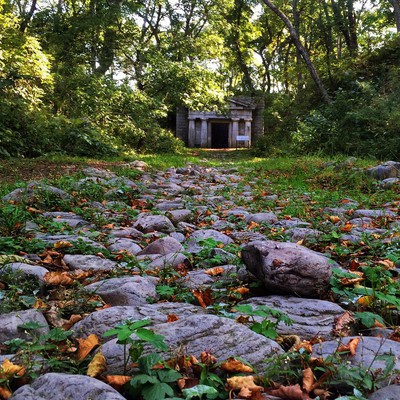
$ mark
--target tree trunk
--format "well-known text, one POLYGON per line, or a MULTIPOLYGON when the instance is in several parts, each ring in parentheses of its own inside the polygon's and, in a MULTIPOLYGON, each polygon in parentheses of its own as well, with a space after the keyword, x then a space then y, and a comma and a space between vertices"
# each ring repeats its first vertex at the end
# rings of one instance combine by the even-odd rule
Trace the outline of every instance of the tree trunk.
POLYGON ((390 0, 390 3, 393 5, 395 22, 397 31, 397 33, 400 33, 400 0, 390 0))
POLYGON ((36 9, 37 4, 37 0, 33 0, 29 11, 24 17, 23 21, 21 22, 20 29, 21 32, 24 33, 28 26, 31 20, 36 9))
POLYGON ((331 104, 332 101, 321 80, 316 69, 315 68, 307 51, 302 44, 298 35, 295 29, 290 21, 284 13, 278 8, 269 0, 262 0, 283 22, 290 32, 290 36, 292 40, 302 57, 317 87, 317 88, 323 99, 327 104, 331 104))

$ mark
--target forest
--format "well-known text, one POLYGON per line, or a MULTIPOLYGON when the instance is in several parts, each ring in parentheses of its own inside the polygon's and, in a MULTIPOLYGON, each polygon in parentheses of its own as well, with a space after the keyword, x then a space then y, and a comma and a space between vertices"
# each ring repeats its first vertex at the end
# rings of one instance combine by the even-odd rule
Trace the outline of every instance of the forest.
POLYGON ((83 156, 108 156, 119 153, 180 151, 184 144, 173 136, 176 107, 199 109, 223 109, 224 99, 236 95, 259 96, 265 100, 265 135, 252 149, 259 154, 344 154, 387 159, 400 157, 400 108, 398 104, 400 93, 400 0, 324 0, 320 1, 302 0, 74 0, 0 0, 0 157, 34 157, 55 153, 83 156))

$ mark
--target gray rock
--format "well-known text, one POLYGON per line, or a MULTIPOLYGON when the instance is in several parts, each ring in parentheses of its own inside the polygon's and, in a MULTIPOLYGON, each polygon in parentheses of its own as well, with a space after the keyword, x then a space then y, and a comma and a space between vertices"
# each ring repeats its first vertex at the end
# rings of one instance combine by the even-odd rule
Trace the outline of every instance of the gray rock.
POLYGON ((140 252, 139 251, 138 255, 146 255, 153 254, 166 255, 172 253, 177 253, 183 250, 182 244, 175 239, 168 236, 157 240, 151 243, 140 252))
POLYGON ((148 268, 152 269, 155 268, 172 268, 176 267, 181 264, 183 264, 188 267, 190 267, 190 262, 186 255, 185 255, 181 253, 170 253, 159 257, 158 257, 153 260, 149 263, 148 268))
POLYGON ((117 187, 127 187, 131 188, 136 189, 138 188, 136 183, 129 179, 125 177, 116 177, 108 180, 106 183, 108 186, 117 187))
POLYGON ((203 246, 199 242, 209 239, 214 239, 217 243, 228 244, 233 243, 232 239, 226 235, 222 233, 212 229, 207 229, 203 230, 199 230, 192 233, 187 241, 188 246, 187 251, 191 253, 196 253, 202 250, 203 246))
POLYGON ((277 217, 274 213, 270 212, 265 212, 267 213, 261 213, 251 214, 247 217, 246 218, 246 222, 248 223, 252 222, 260 224, 261 223, 273 224, 278 222, 278 218, 277 217))
POLYGON ((207 313, 203 308, 189 304, 183 303, 176 303, 165 302, 138 306, 117 306, 96 311, 92 313, 74 325, 71 329, 74 333, 74 337, 86 337, 93 333, 97 335, 102 343, 110 339, 103 337, 104 333, 127 320, 136 321, 134 320, 151 319, 151 325, 167 322, 168 315, 173 314, 180 318, 188 317, 188 316, 207 313))
MULTIPOLYGON (((389 339, 363 336, 361 337, 354 356, 342 354, 341 358, 348 361, 350 365, 356 366, 361 365, 366 368, 373 370, 381 369, 384 370, 386 365, 384 360, 378 356, 389 356, 393 355, 396 357, 395 361, 394 368, 398 370, 400 369, 400 360, 397 359, 398 354, 400 354, 400 343, 389 339)), ((320 343, 318 346, 314 346, 313 356, 321 357, 325 358, 330 355, 334 354, 340 344, 337 340, 320 343)), ((357 338, 354 336, 342 338, 341 343, 346 344, 352 339, 357 338)))
POLYGON ((174 224, 176 224, 183 221, 186 222, 187 222, 191 219, 192 215, 192 213, 190 210, 186 209, 182 209, 180 210, 170 210, 167 215, 174 224))
POLYGON ((333 267, 338 267, 338 264, 319 253, 293 243, 283 243, 271 241, 258 241, 250 243, 243 248, 242 253, 243 260, 248 270, 260 279, 261 279, 268 291, 280 294, 292 294, 304 297, 318 297, 328 290, 333 267))
POLYGON ((375 179, 379 180, 383 180, 387 178, 391 178, 400 177, 400 162, 388 161, 384 163, 375 167, 369 168, 366 172, 368 175, 375 179))
MULTIPOLYGON (((345 310, 336 304, 328 301, 312 299, 304 299, 296 297, 273 295, 275 296, 259 297, 251 298, 238 304, 250 304, 254 308, 265 305, 273 309, 279 310, 284 313, 293 320, 293 325, 288 326, 282 323, 278 324, 277 331, 280 335, 289 335, 294 333, 302 339, 308 340, 319 337, 328 340, 334 339, 334 335, 333 330, 335 326, 335 320, 344 314, 345 310)), ((353 323, 349 328, 352 333, 356 331, 353 323)), ((259 317, 254 317, 257 319, 263 319, 259 317)), ((274 320, 271 316, 269 319, 274 320)))
POLYGON ((179 242, 181 243, 185 242, 186 238, 182 233, 178 232, 171 232, 169 236, 175 239, 179 242))
POLYGON ((355 226, 362 227, 366 227, 371 226, 372 222, 373 222, 373 218, 367 217, 361 217, 357 218, 354 218, 348 221, 350 223, 355 226))
POLYGON ((33 276, 37 277, 38 280, 41 285, 44 284, 44 278, 45 274, 49 271, 46 268, 39 266, 16 262, 17 263, 12 263, 5 265, 2 267, 0 267, 0 276, 9 270, 25 275, 33 276))
POLYGON ((109 235, 113 237, 122 238, 131 238, 138 239, 142 237, 143 233, 138 230, 134 228, 122 228, 118 229, 113 229, 109 231, 109 235))
MULTIPOLYGON (((283 350, 277 343, 254 332, 245 326, 229 319, 212 315, 193 315, 171 323, 166 323, 153 326, 152 329, 158 334, 163 335, 172 352, 180 348, 184 349, 185 353, 200 357, 200 353, 208 349, 220 362, 232 356, 240 357, 244 359, 248 362, 260 372, 266 367, 265 359, 276 354, 282 354, 283 350)), ((115 340, 111 340, 103 345, 102 351, 107 360, 108 372, 112 374, 123 373, 123 346, 117 344, 115 340)), ((149 349, 149 351, 154 351, 154 349, 149 349)))
POLYGON ((170 233, 176 231, 172 223, 166 216, 160 215, 141 214, 138 219, 133 226, 135 228, 147 233, 154 231, 157 231, 166 233, 170 233))
POLYGON ((107 248, 112 252, 116 252, 125 251, 133 255, 135 255, 141 251, 142 250, 140 246, 132 240, 127 238, 121 238, 117 240, 111 245, 107 248))
POLYGON ((394 217, 398 215, 394 212, 389 210, 371 210, 359 209, 354 211, 353 217, 355 218, 359 217, 363 218, 364 217, 374 218, 381 217, 394 217))
POLYGON ((107 271, 111 270, 117 267, 117 263, 113 261, 96 256, 90 255, 68 255, 68 254, 64 256, 64 261, 70 270, 81 270, 86 271, 90 270, 107 271))
POLYGON ((141 171, 145 171, 149 169, 149 165, 145 162, 140 160, 135 160, 135 161, 125 164, 121 165, 122 168, 130 168, 135 169, 141 171))
POLYGON ((146 304, 147 299, 157 300, 159 296, 157 295, 156 290, 157 278, 149 278, 138 276, 114 278, 96 282, 85 287, 85 290, 92 291, 96 294, 101 296, 106 303, 112 306, 134 306, 144 304, 146 304))
POLYGON ((230 233, 230 237, 236 242, 241 243, 246 243, 252 241, 262 241, 267 240, 266 236, 258 232, 244 231, 235 231, 230 233))
POLYGON ((161 211, 176 210, 185 208, 183 203, 182 200, 172 200, 170 201, 163 201, 155 205, 155 208, 161 211))
POLYGON ((32 384, 23 386, 15 391, 10 399, 15 400, 96 400, 124 400, 125 398, 109 385, 102 382, 97 379, 82 375, 74 375, 59 373, 47 373, 36 379, 32 384))
POLYGON ((46 218, 51 218, 55 222, 66 224, 73 228, 77 228, 85 226, 90 225, 90 222, 84 220, 79 216, 73 213, 65 212, 48 212, 41 214, 46 218))
POLYGON ((399 400, 400 398, 400 385, 389 385, 378 390, 372 394, 367 398, 370 400, 399 400))
POLYGON ((307 222, 301 220, 297 218, 292 218, 290 219, 286 219, 280 220, 274 224, 274 226, 286 228, 303 227, 307 227, 311 226, 311 224, 307 222))
POLYGON ((4 343, 5 341, 18 338, 25 339, 32 339, 32 335, 37 336, 45 334, 49 332, 49 327, 47 322, 42 313, 34 309, 30 309, 32 310, 27 310, 14 312, 5 314, 0 314, 0 343, 4 343), (29 335, 27 331, 17 328, 21 325, 30 322, 34 322, 38 323, 43 327, 37 329, 29 330, 30 334, 29 335))
POLYGON ((290 237, 290 238, 292 242, 297 242, 302 240, 306 241, 314 239, 316 239, 322 235, 323 235, 323 232, 314 229, 306 228, 292 228, 284 232, 290 237))
POLYGON ((188 274, 183 277, 178 281, 181 285, 190 289, 196 289, 201 288, 207 286, 209 286, 214 283, 214 278, 204 272, 204 270, 197 270, 195 271, 189 271, 188 274))
POLYGON ((58 199, 68 201, 72 201, 73 199, 71 195, 64 191, 55 187, 39 182, 29 182, 26 188, 18 188, 2 198, 3 201, 6 202, 12 201, 17 203, 34 204, 41 201, 39 200, 43 197, 44 198, 50 194, 58 199))
POLYGON ((71 235, 51 235, 38 233, 34 235, 38 239, 42 240, 46 245, 53 246, 56 242, 63 241, 68 241, 72 243, 78 242, 83 242, 87 244, 97 248, 104 249, 105 247, 101 244, 85 236, 71 235))
POLYGON ((390 189, 394 187, 394 186, 398 186, 400 183, 400 178, 388 178, 381 181, 380 186, 381 187, 384 189, 390 189))
POLYGON ((82 170, 83 174, 89 177, 94 177, 106 179, 116 178, 117 177, 116 174, 110 171, 103 169, 91 167, 89 167, 82 170))

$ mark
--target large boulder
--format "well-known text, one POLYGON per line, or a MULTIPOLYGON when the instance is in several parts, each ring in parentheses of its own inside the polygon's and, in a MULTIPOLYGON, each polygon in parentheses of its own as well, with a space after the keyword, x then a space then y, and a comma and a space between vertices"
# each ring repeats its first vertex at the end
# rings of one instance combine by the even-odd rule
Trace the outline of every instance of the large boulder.
POLYGON ((400 398, 400 385, 396 385, 394 384, 382 388, 378 390, 372 394, 367 398, 370 400, 399 400, 400 398))
MULTIPOLYGON (((266 306, 270 308, 285 313, 294 323, 289 326, 283 323, 279 323, 277 327, 277 332, 281 335, 290 335, 294 333, 302 339, 309 340, 313 338, 320 337, 326 340, 330 340, 334 339, 335 335, 334 329, 337 321, 346 311, 338 305, 328 301, 312 299, 306 299, 290 296, 283 296, 274 295, 265 297, 255 297, 241 302, 238 304, 251 304, 255 310, 258 306, 266 306)), ((348 326, 349 331, 354 334, 354 319, 348 326)), ((257 319, 264 319, 261 317, 254 317, 257 319)), ((273 316, 267 318, 273 320, 273 316)))
POLYGON ((165 233, 170 233, 175 231, 174 225, 172 223, 166 216, 161 215, 141 214, 133 226, 135 228, 145 233, 154 232, 152 231, 157 231, 165 233))
POLYGON ((163 238, 158 239, 151 243, 138 253, 138 255, 148 255, 152 254, 165 255, 173 253, 178 253, 184 249, 181 243, 175 239, 168 236, 163 238))
POLYGON ((25 385, 20 388, 12 395, 10 399, 15 400, 87 400, 91 399, 112 400, 122 400, 126 399, 110 386, 94 378, 82 375, 75 375, 59 373, 48 373, 41 376, 29 385, 25 385))
MULTIPOLYGON (((210 351, 220 362, 232 356, 241 357, 247 361, 260 372, 266 368, 265 359, 274 355, 283 353, 282 348, 275 342, 261 335, 254 332, 247 327, 230 319, 211 315, 195 315, 172 322, 153 326, 152 330, 158 334, 163 335, 172 352, 179 349, 184 349, 186 355, 193 355, 198 358, 203 351, 210 351)), ((109 374, 118 374, 123 372, 124 360, 124 348, 113 339, 103 345, 102 352, 106 358, 109 374)), ((155 348, 148 348, 146 351, 153 352, 155 348)))
POLYGON ((252 242, 245 246, 242 251, 242 258, 248 270, 262 281, 268 292, 280 294, 292 294, 303 297, 310 298, 319 297, 328 290, 333 267, 338 267, 337 263, 331 260, 322 254, 311 250, 295 243, 269 241, 258 241, 252 242))
POLYGON ((102 271, 109 271, 117 267, 117 263, 113 261, 96 256, 90 255, 68 255, 70 254, 64 256, 64 261, 70 270, 80 270, 87 271, 91 270, 102 271))
POLYGON ((366 170, 366 173, 372 177, 378 180, 383 180, 389 178, 393 178, 400 177, 400 163, 398 162, 392 161, 388 161, 384 163, 366 170))

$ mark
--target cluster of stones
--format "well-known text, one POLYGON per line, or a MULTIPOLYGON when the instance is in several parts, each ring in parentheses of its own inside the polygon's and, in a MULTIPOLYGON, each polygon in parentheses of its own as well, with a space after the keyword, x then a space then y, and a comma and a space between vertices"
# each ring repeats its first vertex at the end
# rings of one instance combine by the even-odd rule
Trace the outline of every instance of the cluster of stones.
MULTIPOLYGON (((335 335, 335 322, 346 312, 338 304, 319 299, 328 291, 333 268, 341 267, 324 255, 297 243, 318 238, 324 230, 350 223, 353 227, 342 239, 358 242, 364 233, 375 233, 387 241, 399 225, 396 212, 389 207, 378 210, 360 210, 355 202, 350 201, 336 208, 328 208, 320 212, 338 217, 331 222, 325 221, 320 230, 313 229, 309 222, 294 218, 288 219, 280 215, 278 206, 275 212, 256 212, 253 208, 252 186, 256 181, 248 181, 234 170, 194 166, 150 172, 144 163, 136 162, 123 166, 142 170, 141 175, 134 181, 104 169, 88 168, 82 172, 87 176, 76 183, 77 192, 89 181, 107 189, 104 202, 89 202, 84 206, 97 210, 110 225, 104 228, 102 244, 91 240, 92 223, 71 212, 44 212, 43 217, 66 225, 70 228, 68 234, 53 235, 41 232, 40 227, 34 223, 28 223, 26 228, 30 234, 41 240, 49 247, 60 241, 76 242, 81 240, 114 253, 124 251, 134 256, 149 270, 175 267, 183 263, 190 269, 180 284, 191 289, 202 289, 214 285, 217 280, 230 280, 232 274, 245 283, 256 280, 263 283, 264 292, 243 302, 254 306, 265 305, 285 313, 294 321, 292 326, 278 325, 278 334, 285 335, 295 334, 304 340, 320 337, 324 340, 315 351, 316 355, 326 356, 335 352, 339 342, 335 335), (210 257, 218 255, 225 273, 217 277, 206 274, 202 265, 191 265, 192 256, 206 250, 210 257), (140 213, 127 224, 120 226, 121 216, 130 206, 128 200, 118 199, 118 194, 126 191, 134 192, 135 200, 146 205, 146 211, 140 213), (277 242, 247 228, 251 223, 267 225, 283 231, 288 241, 277 242), (217 246, 211 250, 206 245, 209 238, 224 245, 235 243, 241 246, 242 259, 238 260, 236 255, 217 246), (384 228, 376 228, 380 217, 390 217, 393 222, 384 228)), ((285 352, 278 343, 252 331, 249 327, 232 319, 215 315, 211 309, 184 303, 160 302, 156 289, 158 278, 145 275, 129 275, 109 279, 86 286, 86 291, 95 291, 110 307, 92 313, 71 327, 75 337, 80 338, 95 333, 102 341, 102 351, 107 361, 107 374, 122 374, 124 369, 124 348, 113 338, 106 338, 102 334, 127 319, 135 320, 145 318, 151 319, 151 329, 164 336, 171 350, 184 348, 186 353, 198 356, 203 350, 209 350, 220 360, 233 356, 241 357, 253 365, 260 373, 268 367, 264 359, 285 352), (176 322, 166 322, 170 313, 178 317, 176 322)), ((90 398, 123 399, 121 395, 109 386, 95 379, 84 376, 48 373, 41 376, 31 384, 18 389, 11 398, 15 400, 39 400, 73 398, 77 400, 90 398)), ((348 358, 350 363, 377 369, 385 366, 376 356, 400 353, 400 343, 379 337, 363 336, 356 356, 348 358)), ((27 333, 17 328, 23 323, 35 321, 43 326, 36 334, 49 332, 48 323, 40 311, 31 309, 0 315, 0 343, 17 338, 27 338, 27 333)), ((34 203, 37 198, 46 193, 71 202, 71 194, 40 182, 30 182, 26 188, 16 190, 4 197, 3 201, 34 203)), ((117 262, 94 255, 66 255, 63 259, 69 270, 91 270, 112 271, 122 267, 117 262)), ((7 266, 23 274, 36 276, 41 286, 45 287, 44 275, 48 272, 45 267, 19 262, 7 266)), ((355 323, 349 321, 348 335, 357 333, 355 323)), ((268 200, 279 202, 279 195, 270 195, 268 200)), ((1 361, 14 355, 0 355, 1 361)), ((400 362, 396 361, 395 367, 400 369, 400 362)), ((30 259, 35 260, 35 255, 28 255, 30 259)), ((396 386, 392 393, 399 393, 396 386)))

